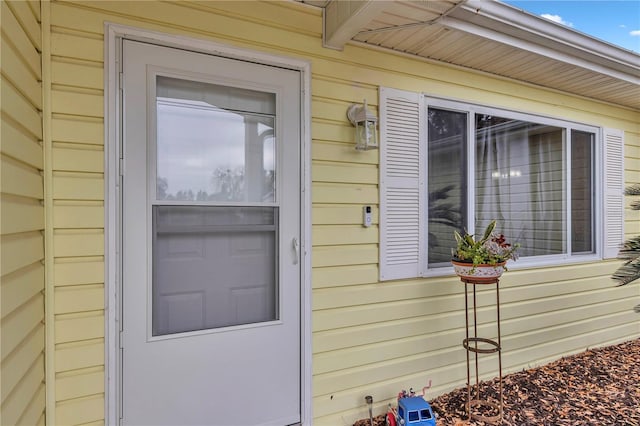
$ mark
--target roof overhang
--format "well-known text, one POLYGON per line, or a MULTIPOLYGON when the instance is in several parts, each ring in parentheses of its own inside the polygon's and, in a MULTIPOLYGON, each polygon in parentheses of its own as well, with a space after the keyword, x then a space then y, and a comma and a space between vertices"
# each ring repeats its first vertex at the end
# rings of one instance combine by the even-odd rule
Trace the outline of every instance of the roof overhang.
POLYGON ((441 0, 437 1, 371 0, 350 1, 340 0, 301 0, 305 3, 323 8, 324 16, 323 40, 326 47, 340 50, 348 43, 364 44, 489 73, 633 109, 640 110, 640 55, 584 34, 562 25, 497 1, 477 0, 441 0))

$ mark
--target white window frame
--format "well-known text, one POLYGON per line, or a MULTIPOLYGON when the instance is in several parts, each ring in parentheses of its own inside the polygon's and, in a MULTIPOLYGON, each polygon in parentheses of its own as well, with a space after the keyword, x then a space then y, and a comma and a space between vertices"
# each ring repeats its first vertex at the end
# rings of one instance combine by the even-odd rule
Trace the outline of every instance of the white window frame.
MULTIPOLYGON (((486 114, 562 128, 564 132, 565 172, 564 182, 567 188, 565 217, 567 250, 563 254, 523 257, 510 265, 510 269, 518 269, 545 266, 592 262, 616 256, 623 237, 623 160, 624 132, 559 118, 448 99, 419 94, 417 104, 425 110, 421 115, 426 120, 427 112, 430 107, 448 110, 466 114, 468 138, 467 149, 467 201, 467 214, 465 226, 471 233, 475 233, 475 146, 475 114, 486 114), (571 204, 570 200, 571 164, 571 133, 573 129, 594 134, 594 198, 593 202, 594 226, 594 253, 571 254, 571 204)), ((381 87, 380 92, 381 139, 380 192, 380 280, 450 275, 454 272, 451 266, 429 268, 427 262, 428 210, 426 193, 421 201, 420 227, 415 229, 420 235, 418 265, 412 263, 404 268, 388 264, 386 247, 393 245, 386 228, 387 220, 387 210, 394 201, 387 197, 387 160, 391 155, 387 147, 387 128, 395 127, 393 114, 387 112, 388 100, 395 98, 409 98, 416 93, 381 87)), ((426 145, 420 150, 421 164, 419 187, 426 191, 428 175, 428 165, 427 128, 426 123, 422 123, 419 130, 421 134, 419 140, 426 145)))

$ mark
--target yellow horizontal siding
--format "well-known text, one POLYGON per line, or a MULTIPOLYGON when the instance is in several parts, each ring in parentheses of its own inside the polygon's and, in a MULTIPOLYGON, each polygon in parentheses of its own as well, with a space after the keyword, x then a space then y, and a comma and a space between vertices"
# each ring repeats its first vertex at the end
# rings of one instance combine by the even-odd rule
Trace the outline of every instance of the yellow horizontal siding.
POLYGON ((44 268, 42 264, 38 262, 9 274, 3 275, 1 287, 2 295, 1 303, 2 317, 11 313, 33 298, 37 294, 43 291, 44 285, 44 268))
POLYGON ((20 130, 19 125, 8 117, 2 117, 1 121, 0 134, 2 141, 2 153, 26 164, 42 170, 43 164, 42 148, 39 142, 38 137, 25 130, 20 130))
POLYGON ((624 176, 625 182, 640 182, 640 170, 636 170, 632 171, 625 171, 624 176))
POLYGON ((3 276, 11 273, 39 262, 44 256, 43 238, 40 231, 27 232, 29 233, 13 234, 4 236, 0 242, 2 253, 1 268, 3 276))
POLYGON ((51 64, 52 79, 57 85, 64 86, 68 86, 74 88, 80 88, 102 90, 104 86, 103 75, 104 75, 102 63, 98 62, 80 61, 61 58, 57 58, 51 64))
POLYGON ((91 257, 85 258, 63 258, 57 259, 54 265, 54 270, 55 278, 54 282, 56 286, 64 286, 101 283, 104 281, 104 264, 103 260, 91 257))
POLYGON ((640 158, 640 134, 638 133, 635 134, 628 131, 625 135, 625 144, 624 148, 625 152, 625 163, 629 158, 636 159, 640 158))
POLYGON ((34 74, 25 62, 21 58, 21 54, 15 50, 15 47, 4 36, 0 42, 1 54, 3 65, 3 76, 16 87, 19 88, 20 92, 26 97, 31 104, 41 109, 42 105, 42 87, 39 80, 39 76, 34 74))
POLYGON ((63 314, 56 315, 55 328, 55 339, 56 343, 66 343, 99 338, 104 337, 104 320, 102 311, 92 311, 92 312, 68 314, 63 314))
POLYGON ((33 10, 28 3, 24 1, 6 0, 6 2, 22 28, 26 36, 32 45, 32 48, 38 51, 41 51, 41 30, 38 16, 35 15, 33 10))
POLYGON ((43 305, 44 297, 39 293, 20 306, 20 309, 16 310, 8 315, 4 316, 1 323, 3 331, 2 338, 2 346, 0 350, 2 361, 13 351, 19 346, 26 336, 30 334, 36 327, 40 327, 44 318, 43 305))
POLYGON ((92 285, 80 285, 65 287, 57 287, 55 293, 55 314, 62 314, 79 312, 96 311, 104 309, 104 286, 101 284, 96 284, 92 285))
POLYGON ((312 118, 329 122, 334 122, 346 124, 350 124, 347 117, 346 112, 351 103, 352 102, 325 98, 315 97, 312 102, 311 109, 312 118))
POLYGON ((378 200, 378 191, 377 186, 373 185, 334 184, 328 183, 314 183, 312 186, 312 202, 317 203, 332 203, 341 204, 339 203, 351 204, 356 200, 365 204, 377 204, 378 200))
POLYGON ((76 370, 70 372, 58 374, 56 380, 56 394, 58 398, 64 400, 82 397, 82 396, 99 394, 104 391, 104 369, 100 367, 91 368, 76 370))
POLYGON ((66 88, 66 89, 59 88, 53 91, 52 96, 52 110, 54 114, 58 114, 79 115, 91 117, 103 117, 103 97, 101 93, 88 92, 84 92, 79 89, 66 88))
MULTIPOLYGON (((626 321, 620 320, 621 325, 600 328, 596 328, 587 333, 567 336, 560 341, 556 340, 537 346, 530 346, 511 353, 505 353, 506 360, 520 357, 519 365, 513 366, 516 362, 510 362, 511 366, 506 371, 507 373, 517 371, 522 369, 522 359, 526 359, 527 367, 535 367, 559 359, 560 357, 578 353, 594 347, 615 344, 629 339, 627 336, 634 336, 637 331, 637 322, 634 317, 627 317, 626 321), (535 359, 531 359, 531 350, 536 354, 544 354, 543 358, 535 359)), ((629 316, 633 311, 627 310, 629 316)))
POLYGON ((104 353, 105 351, 103 339, 95 339, 90 341, 76 342, 56 345, 55 358, 55 364, 56 372, 61 372, 104 365, 104 353))
MULTIPOLYGON (((347 225, 362 224, 363 218, 363 205, 331 204, 321 204, 315 203, 312 208, 312 225, 347 225)), ((374 208, 372 212, 372 224, 379 224, 379 212, 377 208, 374 208)))
POLYGON ((62 172, 54 172, 53 176, 54 190, 53 195, 58 200, 104 200, 104 195, 103 191, 104 187, 104 182, 102 174, 62 172))
MULTIPOLYGON (((417 354, 413 352, 399 360, 398 366, 393 362, 388 362, 391 366, 388 371, 391 379, 384 381, 374 381, 368 384, 366 388, 358 387, 316 396, 314 406, 316 418, 314 424, 328 425, 339 424, 350 424, 351 420, 347 421, 342 417, 355 418, 361 418, 366 417, 366 405, 363 414, 362 407, 355 409, 351 407, 362 406, 363 391, 373 394, 378 404, 373 414, 380 414, 386 411, 387 403, 395 403, 394 398, 387 398, 380 395, 391 395, 409 384, 418 389, 426 385, 431 380, 434 386, 426 393, 429 399, 448 390, 453 386, 460 386, 459 382, 464 380, 465 368, 464 361, 460 360, 456 363, 449 362, 447 367, 437 368, 431 368, 441 359, 453 361, 464 356, 459 346, 457 348, 428 354, 417 354), (402 375, 393 371, 394 366, 403 367, 403 363, 410 364, 415 362, 418 366, 418 373, 402 375), (341 413, 340 417, 332 414, 336 411, 341 413)), ((545 363, 553 360, 563 355, 582 351, 598 342, 617 343, 608 339, 608 333, 623 334, 634 333, 634 325, 626 324, 622 326, 594 331, 586 335, 568 337, 560 342, 549 343, 545 345, 530 346, 524 351, 529 352, 547 353, 557 351, 554 356, 541 361, 545 363)), ((484 378, 492 377, 493 372, 482 374, 491 368, 495 361, 489 358, 482 358, 480 362, 480 371, 484 378)), ((369 372, 368 378, 376 376, 377 370, 372 368, 369 372)), ((505 371, 513 371, 522 370, 522 365, 517 368, 505 371)), ((340 381, 340 375, 336 374, 335 379, 340 381)), ((536 363, 528 363, 529 366, 539 365, 536 363)), ((503 360, 510 357, 503 355, 503 360)))
POLYGON ((102 229, 73 230, 59 229, 54 234, 54 250, 59 257, 100 256, 104 254, 104 235, 102 229))
POLYGON ((78 59, 99 62, 103 62, 103 41, 93 34, 75 34, 52 32, 51 37, 51 51, 53 56, 72 59, 78 59))
POLYGON ((3 194, 0 200, 3 208, 2 215, 0 222, 1 229, 3 234, 25 232, 42 229, 44 228, 44 210, 40 200, 3 194))
POLYGON ((314 137, 311 151, 312 151, 312 160, 322 160, 326 161, 350 163, 361 164, 378 164, 378 152, 375 150, 361 152, 354 149, 354 144, 330 142, 322 140, 321 141, 314 137))
POLYGON ((22 380, 29 371, 42 362, 43 355, 41 351, 43 346, 44 338, 44 327, 37 327, 31 334, 27 335, 22 344, 8 356, 6 363, 3 363, 1 371, 2 375, 1 392, 2 390, 2 403, 6 399, 22 380))
POLYGON ((12 157, 0 156, 0 177, 2 180, 3 193, 15 195, 39 200, 43 198, 43 179, 38 169, 29 166, 12 159, 12 157))
MULTIPOLYGON (((420 351, 420 348, 429 347, 425 341, 420 344, 416 344, 413 349, 397 358, 387 359, 383 363, 363 365, 332 373, 316 375, 314 381, 314 396, 329 395, 336 387, 331 383, 339 380, 346 389, 386 380, 395 380, 399 377, 410 375, 427 369, 433 371, 466 360, 466 355, 457 348, 446 351, 420 351)), ((427 373, 426 371, 424 385, 428 383, 427 373)))
POLYGON ((57 143, 53 149, 53 169, 57 171, 65 171, 88 172, 101 173, 104 168, 104 156, 102 148, 90 145, 69 144, 57 143))
POLYGON ((1 113, 0 136, 0 202, 2 209, 0 224, 0 359, 0 404, 0 425, 34 425, 43 423, 45 409, 44 298, 44 213, 43 202, 44 192, 42 172, 44 165, 42 142, 42 77, 40 57, 41 43, 41 29, 39 19, 40 2, 26 2, 7 0, 0 3, 0 76, 1 93, 0 106, 1 113))
POLYGON ((19 420, 18 425, 23 426, 41 426, 45 424, 45 413, 42 409, 45 404, 45 396, 46 392, 44 382, 37 390, 37 391, 33 398, 29 401, 29 405, 28 407, 19 420))
POLYGON ((53 117, 51 126, 52 138, 54 142, 66 142, 88 144, 101 146, 103 143, 104 133, 103 120, 94 118, 57 115, 53 117))
POLYGON ((12 83, 3 78, 0 81, 2 85, 1 102, 0 109, 22 127, 31 131, 33 135, 42 135, 42 127, 39 110, 33 105, 29 101, 12 83))
POLYGON ((54 228, 58 229, 97 228, 104 228, 104 205, 102 202, 80 201, 61 201, 54 201, 53 214, 54 228))
MULTIPOLYGON (((330 389, 331 383, 338 375, 347 377, 352 374, 364 383, 367 378, 359 376, 362 371, 379 367, 375 363, 382 365, 402 363, 410 354, 434 354, 425 364, 430 371, 443 367, 450 363, 462 362, 466 356, 464 352, 459 350, 461 337, 464 333, 464 321, 462 319, 449 325, 450 329, 444 332, 431 333, 434 327, 428 326, 422 329, 414 328, 414 333, 422 333, 415 336, 402 337, 406 331, 393 336, 393 341, 386 340, 374 344, 360 345, 340 350, 317 354, 314 358, 314 373, 325 387, 330 389), (358 366, 369 366, 363 370, 358 366)), ((623 300, 596 306, 580 307, 573 323, 561 326, 543 327, 531 332, 527 330, 521 335, 502 339, 504 349, 503 364, 504 368, 516 368, 523 362, 531 362, 531 355, 525 352, 533 347, 556 341, 554 334, 580 335, 596 330, 610 328, 627 323, 631 317, 631 312, 616 315, 602 319, 598 317, 603 307, 622 310, 629 305, 623 300)), ((531 317, 530 322, 544 321, 557 325, 567 313, 560 311, 531 317)), ((479 327, 479 332, 493 337, 494 323, 479 327)), ((325 394, 323 386, 316 389, 318 394, 325 394)), ((508 319, 503 322, 505 328, 512 322, 508 319)), ((503 331, 503 335, 512 334, 511 331, 503 331)), ((436 319, 439 315, 432 315, 430 319, 436 319)), ((412 323, 403 323, 406 328, 412 323)), ((445 315, 450 319, 456 319, 449 315, 445 315)), ((490 369, 496 367, 489 364, 490 369)), ((379 380, 379 376, 374 377, 379 380)))
MULTIPOLYGON (((104 313, 104 186, 103 33, 105 20, 310 60, 312 73, 311 118, 312 239, 314 424, 347 424, 367 414, 362 395, 373 394, 380 413, 400 388, 420 388, 433 379, 432 396, 463 384, 464 368, 460 340, 463 322, 462 284, 453 277, 378 283, 378 151, 356 152, 353 141, 354 130, 346 118, 346 107, 365 98, 373 110, 377 110, 378 86, 388 86, 628 130, 626 181, 640 180, 637 119, 635 112, 434 63, 422 62, 349 45, 341 52, 321 48, 321 15, 317 10, 286 2, 157 2, 152 9, 143 2, 53 2, 51 8, 52 89, 53 188, 54 264, 56 331, 56 421, 61 423, 102 422, 103 418, 104 313), (362 206, 373 205, 374 227, 362 227, 362 206)), ((508 369, 517 369, 595 345, 639 335, 625 304, 639 288, 612 289, 608 278, 619 262, 600 263, 509 272, 503 281, 505 364, 508 369)), ((481 327, 490 328, 492 293, 479 293, 481 327)), ((492 364, 483 360, 482 371, 491 374, 492 364)), ((627 233, 633 233, 633 221, 628 214, 627 233)))
POLYGON ((26 31, 21 25, 11 9, 15 7, 15 3, 11 2, 11 8, 7 2, 2 2, 1 6, 2 22, 2 32, 7 35, 7 40, 14 46, 16 51, 19 52, 24 61, 29 67, 32 73, 39 78, 41 77, 40 56, 37 48, 32 43, 26 31))
POLYGON ((366 227, 355 225, 319 225, 312 227, 312 237, 314 242, 314 246, 347 244, 370 244, 377 243, 378 235, 377 227, 373 226, 365 228, 366 227))
POLYGON ((284 21, 282 18, 283 13, 291 13, 290 7, 285 3, 272 5, 259 2, 243 2, 237 5, 231 11, 226 7, 218 7, 215 2, 181 3, 176 3, 184 7, 192 7, 197 10, 201 10, 213 13, 221 13, 236 17, 240 19, 261 23, 267 23, 271 26, 301 33, 309 34, 315 37, 320 37, 321 33, 315 24, 320 13, 319 11, 315 11, 307 13, 297 13, 294 19, 284 21))
POLYGON ((314 289, 334 287, 376 282, 379 275, 377 265, 350 265, 345 266, 318 268, 312 269, 312 280, 314 289))
MULTIPOLYGON (((415 336, 404 336, 408 331, 396 334, 379 343, 360 345, 340 350, 315 354, 314 359, 313 373, 326 382, 325 386, 330 385, 327 379, 343 373, 349 374, 349 369, 373 364, 390 360, 401 360, 410 355, 435 353, 438 357, 441 353, 443 358, 437 358, 441 365, 435 364, 433 358, 428 365, 431 370, 450 362, 459 362, 467 356, 458 350, 460 345, 460 330, 454 329, 445 332, 433 333, 424 333, 424 330, 414 329, 415 336), (335 369, 338 364, 341 369, 335 369), (440 348, 434 352, 433 348, 440 348), (331 375, 327 373, 336 373, 331 375)), ((325 394, 320 387, 317 394, 325 394)), ((410 326, 410 322, 404 322, 403 326, 410 326)), ((375 327, 370 331, 378 331, 375 327)))
POLYGON ((56 424, 68 425, 75 424, 82 424, 100 420, 104 418, 104 394, 99 394, 86 397, 68 400, 59 403, 56 409, 56 424))
MULTIPOLYGON (((255 34, 262 34, 268 31, 270 44, 291 49, 308 48, 309 53, 318 49, 317 43, 318 39, 316 35, 307 35, 307 32, 297 32, 295 40, 291 38, 291 32, 285 28, 270 26, 268 22, 257 20, 237 19, 241 17, 232 13, 209 14, 194 8, 184 7, 178 3, 160 3, 154 4, 152 18, 147 7, 144 3, 134 2, 104 2, 91 4, 95 9, 111 14, 111 19, 116 19, 118 15, 124 15, 127 21, 148 27, 162 29, 170 33, 183 32, 183 28, 188 28, 193 33, 206 34, 231 41, 240 42, 247 41, 255 43, 255 34), (215 25, 211 25, 214 18, 215 25)), ((77 23, 67 20, 60 23, 73 27, 78 27, 85 31, 102 31, 102 23, 98 14, 77 23)), ((216 9, 233 11, 235 7, 219 4, 216 9)), ((273 11, 278 5, 259 5, 273 11)), ((292 12, 283 8, 283 12, 292 12)), ((301 15, 296 13, 296 17, 301 15)))
POLYGON ((412 299, 386 302, 375 304, 362 305, 350 307, 315 311, 313 330, 325 330, 346 327, 419 316, 432 312, 458 311, 464 308, 464 302, 457 294, 440 298, 433 297, 420 299, 412 299))
POLYGON ((318 267, 339 266, 377 263, 378 259, 378 250, 376 244, 360 245, 342 245, 318 247, 314 247, 314 255, 312 259, 312 267, 318 267))
MULTIPOLYGON (((378 87, 374 84, 369 85, 360 83, 354 83, 351 76, 345 79, 334 79, 332 71, 327 74, 319 73, 314 66, 315 78, 312 87, 312 94, 315 99, 329 99, 333 101, 341 101, 349 105, 354 102, 361 103, 363 99, 367 99, 368 106, 372 108, 376 108, 378 101, 378 87)), ((345 129, 349 127, 349 122, 345 120, 342 124, 344 125, 345 129)))
MULTIPOLYGON (((2 416, 3 424, 11 425, 26 424, 21 420, 25 414, 25 408, 28 409, 36 396, 43 390, 44 370, 41 366, 43 363, 43 355, 37 363, 22 377, 20 381, 3 403, 2 410, 2 416)), ((41 406, 35 410, 42 410, 41 406)))
MULTIPOLYGON (((317 355, 325 352, 329 353, 336 352, 340 349, 353 348, 394 340, 398 341, 422 334, 429 329, 446 329, 446 325, 438 325, 433 322, 444 324, 460 316, 459 312, 451 313, 438 313, 416 317, 356 326, 342 329, 333 329, 314 332, 313 343, 314 353, 317 355)), ((319 372, 325 371, 329 366, 321 366, 319 372)), ((330 355, 322 354, 325 359, 330 355)))
POLYGON ((334 163, 312 162, 312 177, 313 181, 318 182, 349 183, 357 183, 377 185, 378 179, 378 171, 377 167, 369 165, 358 165, 334 163))
MULTIPOLYGON (((349 149, 353 150, 357 153, 355 150, 354 137, 354 127, 345 123, 325 122, 318 120, 313 121, 312 135, 313 139, 317 139, 329 142, 340 143, 347 145, 349 149)), ((340 161, 340 158, 334 158, 335 161, 340 161)), ((372 151, 375 153, 378 151, 372 151)))

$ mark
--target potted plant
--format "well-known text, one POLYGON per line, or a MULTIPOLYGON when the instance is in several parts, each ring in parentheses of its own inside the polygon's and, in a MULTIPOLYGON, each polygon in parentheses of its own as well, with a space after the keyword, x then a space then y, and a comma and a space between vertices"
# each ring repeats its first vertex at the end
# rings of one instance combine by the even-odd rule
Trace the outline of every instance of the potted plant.
POLYGON ((486 228, 481 238, 476 240, 474 236, 468 233, 462 235, 457 231, 453 231, 457 244, 456 248, 452 250, 452 263, 456 274, 463 278, 467 278, 479 282, 489 282, 500 276, 506 269, 506 263, 508 259, 517 260, 519 244, 513 244, 507 243, 505 236, 494 232, 496 225, 496 220, 492 220, 486 228))

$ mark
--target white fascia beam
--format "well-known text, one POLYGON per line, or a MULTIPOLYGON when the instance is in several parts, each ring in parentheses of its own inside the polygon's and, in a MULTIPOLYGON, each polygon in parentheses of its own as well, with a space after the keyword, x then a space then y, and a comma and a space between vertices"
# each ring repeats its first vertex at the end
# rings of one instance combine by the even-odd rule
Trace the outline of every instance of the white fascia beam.
POLYGON ((595 62, 586 60, 566 52, 550 48, 487 28, 478 26, 473 24, 453 17, 448 16, 443 18, 440 22, 443 26, 502 43, 516 48, 521 49, 552 59, 588 70, 613 77, 623 81, 635 84, 640 86, 640 78, 629 73, 622 72, 595 62))
POLYGON ((329 48, 339 50, 343 50, 345 44, 348 42, 368 24, 380 14, 384 9, 388 7, 390 2, 377 0, 363 0, 359 1, 331 0, 324 9, 323 20, 323 46, 329 48))
MULTIPOLYGON (((473 0, 467 0, 462 8, 468 13, 479 15, 500 24, 508 26, 514 31, 511 35, 514 39, 522 40, 523 47, 527 41, 543 46, 549 44, 548 48, 568 57, 578 58, 597 64, 611 71, 616 71, 636 77, 640 76, 640 62, 638 54, 551 21, 499 1, 473 0), (528 36, 522 37, 516 34, 517 30, 526 32, 528 36)), ((456 16, 466 22, 462 15, 456 16)))
POLYGON ((466 0, 464 7, 468 11, 508 25, 516 29, 524 30, 536 36, 562 44, 566 47, 580 50, 592 56, 597 56, 611 62, 616 62, 624 66, 633 68, 637 71, 640 66, 637 53, 628 50, 572 29, 561 24, 545 19, 526 11, 498 1, 466 0))

